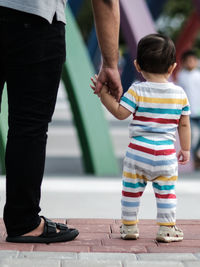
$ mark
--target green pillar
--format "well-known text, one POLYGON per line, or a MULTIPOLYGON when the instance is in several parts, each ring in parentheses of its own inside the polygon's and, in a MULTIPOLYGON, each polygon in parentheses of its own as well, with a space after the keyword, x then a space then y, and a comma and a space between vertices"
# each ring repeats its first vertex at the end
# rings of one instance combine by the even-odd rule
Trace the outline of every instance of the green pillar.
POLYGON ((67 22, 66 29, 66 39, 67 55, 66 62, 63 69, 63 80, 69 99, 74 118, 82 151, 82 155, 86 173, 92 173, 98 175, 115 175, 119 173, 119 168, 113 150, 111 139, 109 133, 107 121, 105 119, 100 101, 97 96, 93 94, 92 90, 89 86, 90 82, 90 77, 94 75, 94 69, 87 50, 83 41, 77 25, 69 8, 66 8, 66 15, 67 22))

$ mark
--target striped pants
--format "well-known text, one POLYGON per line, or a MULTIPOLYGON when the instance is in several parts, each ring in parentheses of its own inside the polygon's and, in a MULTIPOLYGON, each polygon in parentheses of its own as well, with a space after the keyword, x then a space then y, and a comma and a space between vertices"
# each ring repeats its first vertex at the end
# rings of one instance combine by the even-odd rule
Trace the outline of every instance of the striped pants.
POLYGON ((176 217, 176 205, 177 201, 175 191, 175 184, 178 177, 177 162, 176 153, 174 147, 173 141, 169 140, 165 140, 155 137, 148 138, 140 136, 142 137, 133 137, 126 153, 126 156, 124 160, 123 173, 123 178, 122 182, 123 184, 121 206, 122 204, 122 223, 127 225, 136 224, 138 220, 138 214, 140 203, 140 199, 144 191, 148 181, 151 180, 157 203, 157 223, 160 225, 175 225, 176 217))

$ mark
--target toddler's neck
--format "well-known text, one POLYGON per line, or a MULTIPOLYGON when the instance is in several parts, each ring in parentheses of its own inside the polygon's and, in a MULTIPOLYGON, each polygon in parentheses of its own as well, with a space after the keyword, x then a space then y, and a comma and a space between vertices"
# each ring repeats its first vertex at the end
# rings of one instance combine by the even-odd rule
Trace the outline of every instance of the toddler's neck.
POLYGON ((168 81, 169 75, 165 74, 158 74, 143 72, 142 74, 145 80, 149 82, 160 83, 168 83, 168 81))

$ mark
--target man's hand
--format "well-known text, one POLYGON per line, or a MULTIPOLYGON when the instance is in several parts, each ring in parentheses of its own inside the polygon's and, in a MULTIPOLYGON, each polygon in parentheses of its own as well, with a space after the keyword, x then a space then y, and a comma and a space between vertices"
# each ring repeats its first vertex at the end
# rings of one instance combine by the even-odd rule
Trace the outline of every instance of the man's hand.
POLYGON ((118 69, 114 68, 111 68, 102 66, 99 72, 97 79, 94 93, 98 95, 100 92, 103 86, 103 85, 107 85, 112 96, 114 96, 117 101, 119 101, 123 91, 121 83, 121 81, 118 69))

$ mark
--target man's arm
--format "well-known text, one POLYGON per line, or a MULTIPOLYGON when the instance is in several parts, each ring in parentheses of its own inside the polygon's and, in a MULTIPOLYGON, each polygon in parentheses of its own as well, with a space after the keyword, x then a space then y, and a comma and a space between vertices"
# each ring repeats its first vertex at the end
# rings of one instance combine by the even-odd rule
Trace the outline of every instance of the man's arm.
POLYGON ((122 93, 122 90, 120 76, 118 70, 118 53, 119 31, 120 19, 119 4, 119 0, 92 0, 94 18, 99 45, 102 55, 103 60, 101 69, 98 76, 97 84, 95 92, 97 95, 101 91, 103 84, 107 83, 112 95, 114 95, 118 101, 122 93))
POLYGON ((116 68, 118 63, 118 53, 119 31, 120 18, 119 9, 119 1, 117 0, 92 0, 93 8, 93 12, 94 16, 97 35, 103 59, 103 64, 105 67, 112 68, 116 68))

